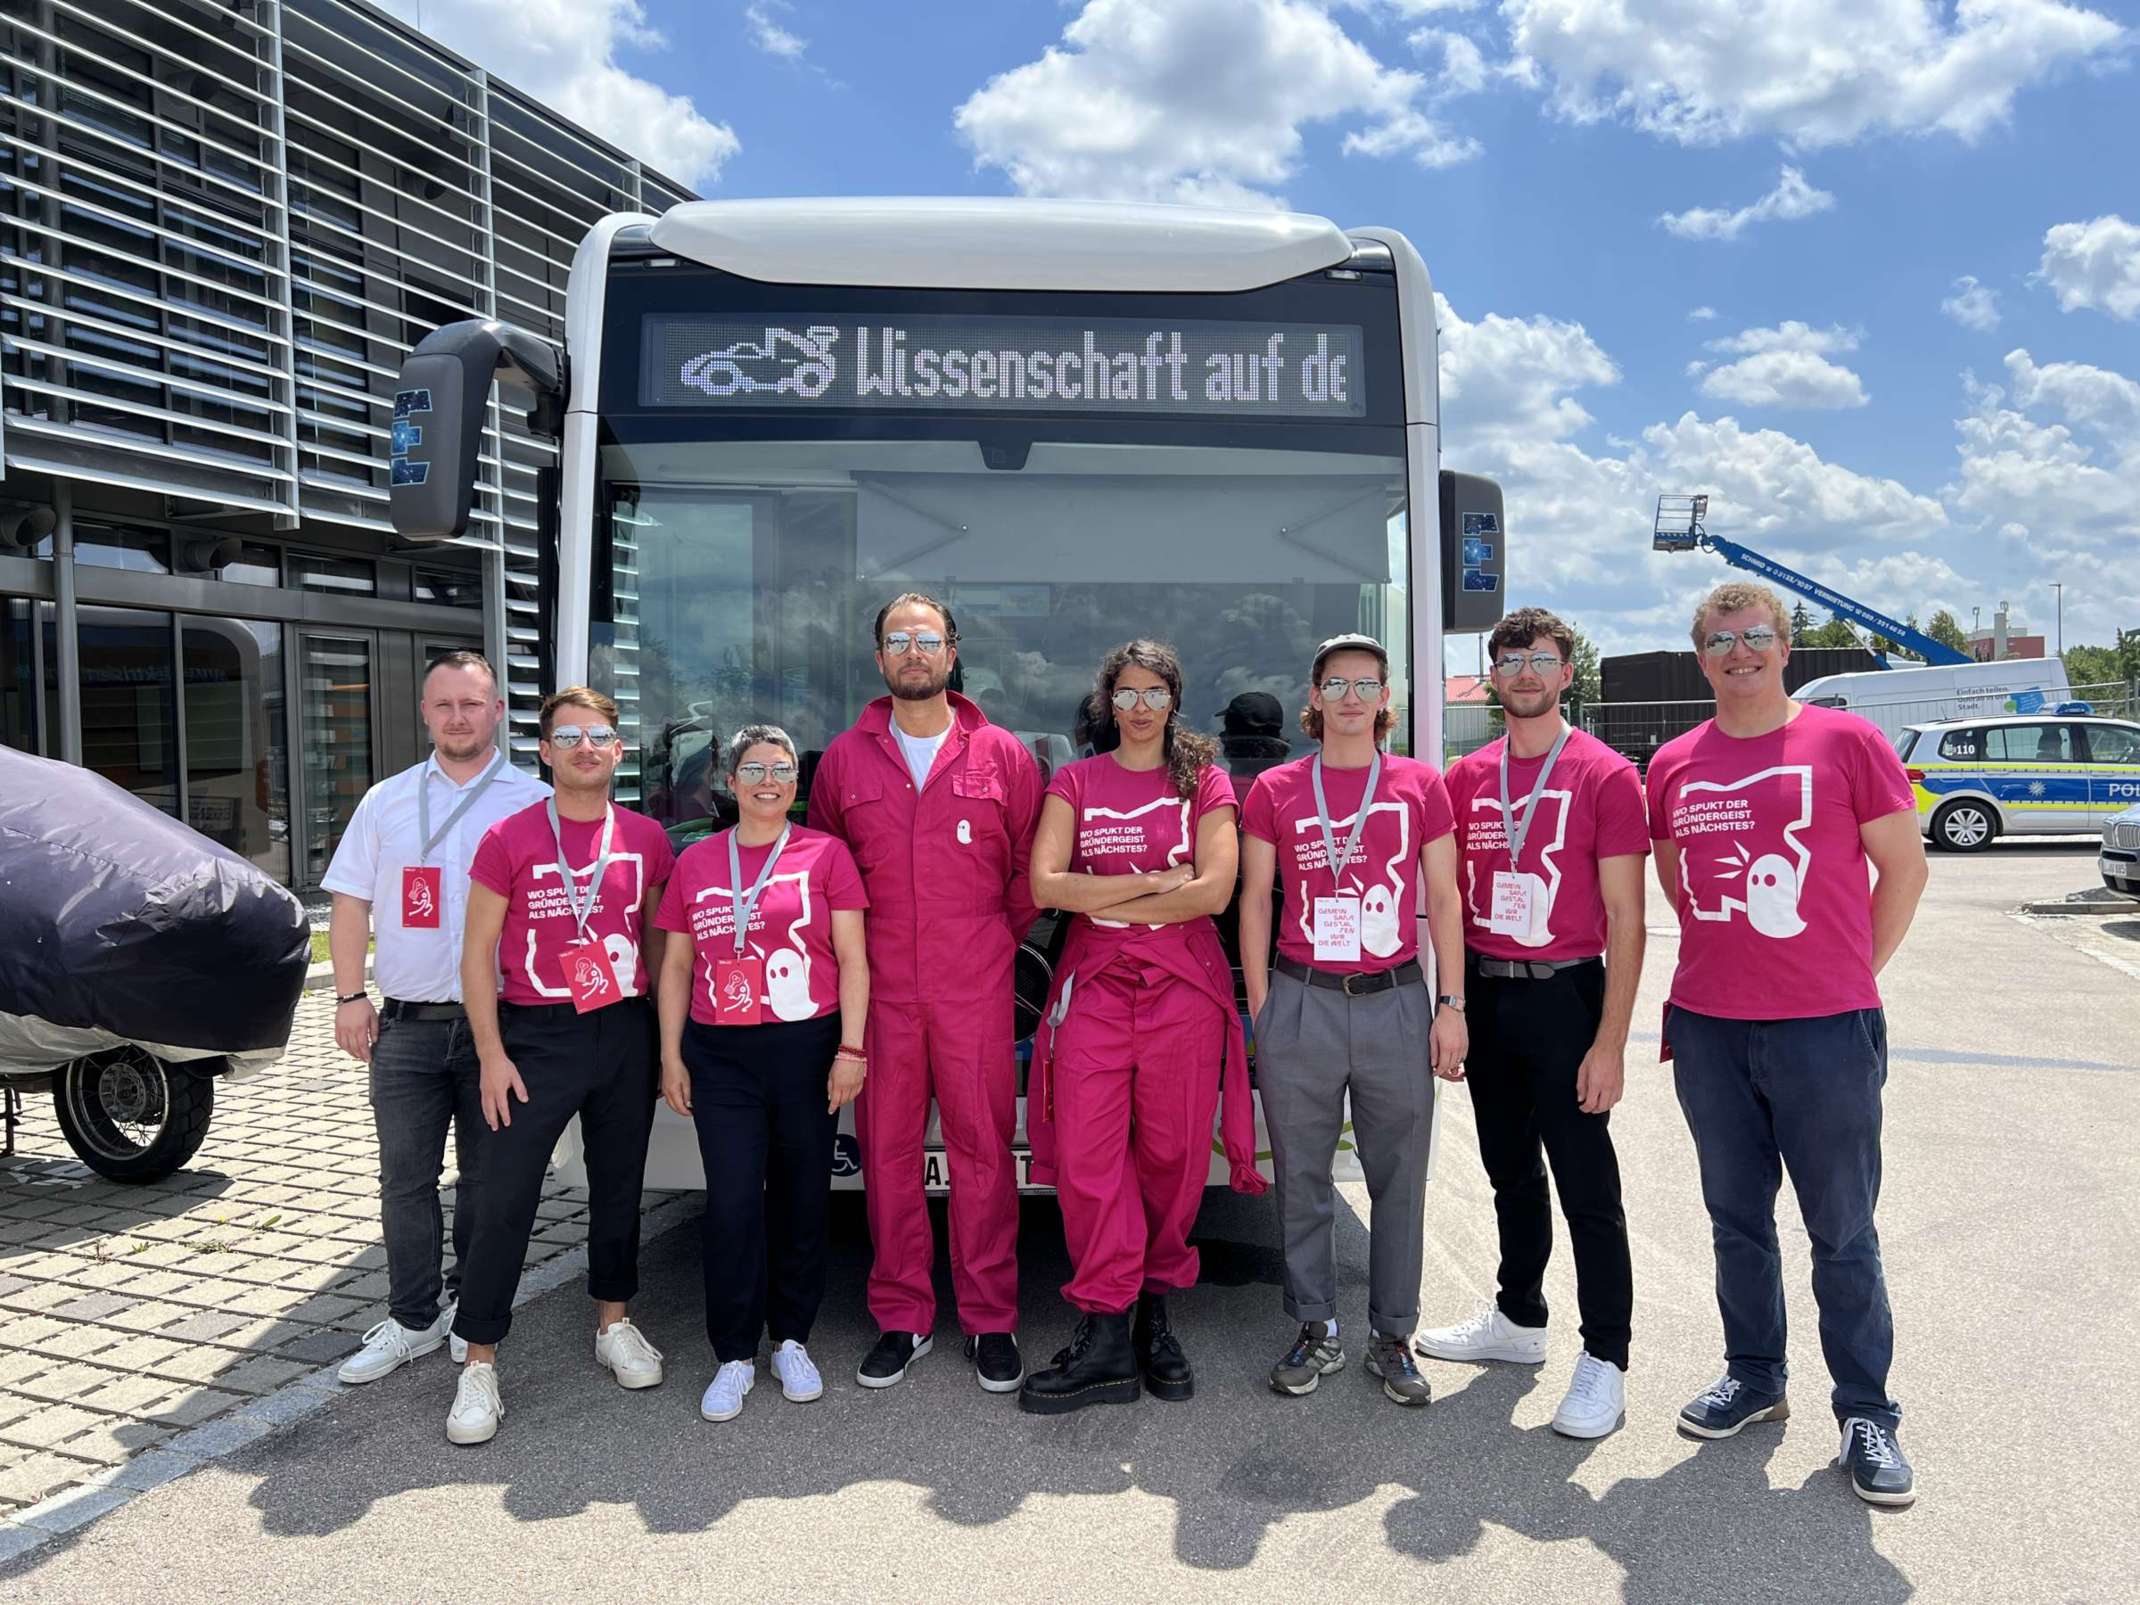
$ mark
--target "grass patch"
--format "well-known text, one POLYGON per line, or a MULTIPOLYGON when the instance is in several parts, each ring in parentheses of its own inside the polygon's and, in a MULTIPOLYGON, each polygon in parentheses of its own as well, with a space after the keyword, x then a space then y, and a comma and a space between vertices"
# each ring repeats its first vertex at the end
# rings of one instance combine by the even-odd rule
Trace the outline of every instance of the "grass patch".
MULTIPOLYGON (((311 933, 311 962, 315 964, 327 962, 330 957, 329 933, 324 930, 318 930, 311 933)), ((375 952, 376 942, 367 942, 367 953, 375 952)))

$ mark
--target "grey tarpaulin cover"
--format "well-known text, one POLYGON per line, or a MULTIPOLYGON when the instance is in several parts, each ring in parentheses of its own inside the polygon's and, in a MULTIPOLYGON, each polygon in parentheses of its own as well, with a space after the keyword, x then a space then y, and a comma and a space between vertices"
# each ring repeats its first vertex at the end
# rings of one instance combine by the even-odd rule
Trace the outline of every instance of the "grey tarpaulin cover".
POLYGON ((0 748, 0 1013, 104 1030, 122 1038, 218 1054, 284 1047, 310 961, 309 927, 301 904, 268 873, 88 770, 0 748))

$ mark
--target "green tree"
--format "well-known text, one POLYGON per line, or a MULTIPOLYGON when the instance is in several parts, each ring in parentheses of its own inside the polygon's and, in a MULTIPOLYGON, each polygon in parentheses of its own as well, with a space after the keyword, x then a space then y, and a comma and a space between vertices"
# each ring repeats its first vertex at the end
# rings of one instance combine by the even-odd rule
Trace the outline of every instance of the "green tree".
POLYGON ((1791 614, 1791 630, 1793 642, 1803 643, 1813 632, 1814 628, 1810 611, 1802 600, 1794 605, 1791 614))
POLYGON ((1943 607, 1935 612, 1922 632, 1932 639, 1966 654, 1971 651, 1971 643, 1954 614, 1943 607))
MULTIPOLYGON (((1898 643, 1876 633, 1872 637, 1872 648, 1873 652, 1891 655, 1901 653, 1914 658, 1916 654, 1898 643)), ((1906 626, 1913 631, 1921 631, 1918 617, 1912 612, 1905 620, 1906 626)))
POLYGON ((1591 705, 1602 700, 1602 676, 1598 649, 1580 628, 1571 626, 1573 637, 1572 660, 1575 672, 1569 695, 1572 702, 1577 708, 1591 705))
POLYGON ((2074 687, 2097 686, 2122 680, 2118 649, 2112 647, 2077 645, 2066 650, 2063 661, 2069 685, 2074 687))
POLYGON ((1831 616, 1828 621, 1802 638, 1793 637, 1799 645, 1826 648, 1854 648, 1862 645, 1852 626, 1840 617, 1831 616))

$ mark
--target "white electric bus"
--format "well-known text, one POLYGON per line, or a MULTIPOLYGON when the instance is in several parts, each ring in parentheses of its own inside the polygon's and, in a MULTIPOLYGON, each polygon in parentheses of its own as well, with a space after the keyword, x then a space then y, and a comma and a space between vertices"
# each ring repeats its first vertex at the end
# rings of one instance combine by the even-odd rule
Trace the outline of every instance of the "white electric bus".
MULTIPOLYGON (((564 350, 497 322, 453 325, 426 338, 403 366, 395 407, 391 495, 396 529, 412 540, 449 540, 466 529, 490 384, 500 370, 539 394, 534 421, 562 438, 546 684, 590 683, 617 698, 629 744, 617 796, 668 825, 681 845, 733 818, 721 781, 721 743, 753 719, 784 725, 802 750, 801 812, 818 754, 884 687, 873 665, 872 621, 884 600, 911 589, 943 598, 961 625, 958 689, 1028 744, 1044 773, 1080 753, 1079 710, 1104 651, 1132 635, 1171 640, 1190 674, 1181 715, 1216 734, 1238 783, 1305 747, 1297 722, 1314 644, 1359 629, 1388 643, 1401 714, 1395 744, 1440 759, 1444 629, 1488 629, 1500 613, 1506 537, 1498 488, 1440 468, 1434 296, 1421 258, 1401 235, 1298 215, 1036 200, 718 201, 602 220, 579 247, 570 277, 564 350)), ((700 1184, 689 1125, 661 1111, 647 1181, 657 1188, 700 1184)), ((1021 1036, 1046 983, 1053 924, 1045 918, 1029 939, 1020 981, 1021 1036)), ((859 1186, 859 1158, 844 1122, 834 1176, 859 1186)), ((946 1175, 932 1126, 929 1181, 946 1175)))

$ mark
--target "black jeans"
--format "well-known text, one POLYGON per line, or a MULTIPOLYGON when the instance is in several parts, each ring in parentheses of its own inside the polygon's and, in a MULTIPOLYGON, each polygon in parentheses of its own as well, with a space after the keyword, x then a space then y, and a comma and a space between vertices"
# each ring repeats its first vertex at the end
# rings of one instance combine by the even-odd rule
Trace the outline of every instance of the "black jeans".
POLYGON ((761 1330, 777 1345, 789 1339, 805 1344, 822 1300, 827 1269, 827 1221, 836 1116, 827 1111, 827 1081, 840 1037, 840 1017, 835 1013, 803 1021, 743 1026, 711 1026, 687 1022, 681 1052, 690 1074, 693 1116, 706 1177, 706 1207, 701 1229, 707 1335, 720 1363, 754 1359, 761 1330))
POLYGON ((477 1135, 482 1129, 476 1053, 466 1020, 382 1020, 370 1067, 370 1095, 380 1156, 381 1219, 388 1274, 390 1314, 400 1325, 416 1331, 430 1326, 440 1313, 442 1291, 448 1301, 457 1295, 475 1219, 477 1135), (454 1129, 457 1167, 453 1226, 454 1266, 441 1282, 443 1220, 438 1188, 449 1125, 454 1129))
POLYGON ((553 1150, 573 1116, 580 1120, 588 1183, 588 1294, 598 1301, 627 1301, 637 1293, 641 1194, 658 1081, 655 1023, 650 1001, 633 998, 581 1016, 570 1004, 542 1006, 498 1005, 502 1044, 528 1090, 529 1102, 510 1102, 511 1124, 495 1130, 477 1127, 481 1186, 454 1331, 467 1342, 493 1345, 505 1335, 553 1150))
POLYGON ((1631 1265, 1616 1153, 1609 1134, 1609 1113, 1585 1114, 1576 1100, 1577 1071, 1594 1038, 1602 1011, 1605 978, 1602 962, 1559 971, 1546 978, 1488 978, 1467 961, 1469 1048, 1466 1077, 1473 1101, 1482 1162, 1495 1191, 1500 1250, 1498 1306, 1511 1322, 1536 1327, 1548 1324, 1543 1279, 1554 1241, 1547 1163, 1573 1243, 1582 1339, 1589 1354, 1624 1368, 1628 1367, 1632 1297, 1631 1265))
POLYGON ((1874 1217, 1882 1178, 1882 1092, 1888 1068, 1885 1013, 1878 1008, 1800 1019, 1749 1021, 1703 1016, 1673 1006, 1667 1014, 1676 1090, 1696 1146, 1704 1199, 1711 1221, 1728 1372, 1760 1395, 1781 1394, 1786 1386, 1786 1312, 1774 1208, 1782 1177, 1787 1168, 1811 1244, 1813 1289, 1837 1419, 1860 1415, 1893 1429, 1901 1411, 1886 1389, 1893 1350, 1892 1320, 1874 1217))

